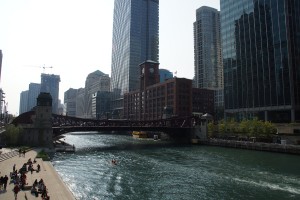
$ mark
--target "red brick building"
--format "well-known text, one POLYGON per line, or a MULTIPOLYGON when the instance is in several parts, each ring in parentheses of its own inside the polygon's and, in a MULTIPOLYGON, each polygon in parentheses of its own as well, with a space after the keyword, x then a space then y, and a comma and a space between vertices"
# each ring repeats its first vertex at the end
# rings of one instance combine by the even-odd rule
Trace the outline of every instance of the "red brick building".
MULTIPOLYGON (((170 112, 168 116, 190 116, 193 111, 193 104, 197 109, 197 113, 201 107, 206 111, 213 110, 214 98, 209 91, 206 90, 201 93, 201 89, 192 89, 192 80, 184 78, 173 78, 159 84, 159 63, 151 61, 146 61, 140 65, 140 90, 139 90, 124 94, 124 118, 134 120, 153 120, 160 119, 166 116, 166 112, 170 112), (201 98, 198 96, 203 94, 207 96, 201 98), (210 102, 197 102, 198 100, 205 101, 212 101, 210 102), (193 100, 194 97, 197 97, 197 100, 193 100), (192 95, 194 90, 196 95, 192 95)), ((214 112, 208 112, 211 114, 214 112)))

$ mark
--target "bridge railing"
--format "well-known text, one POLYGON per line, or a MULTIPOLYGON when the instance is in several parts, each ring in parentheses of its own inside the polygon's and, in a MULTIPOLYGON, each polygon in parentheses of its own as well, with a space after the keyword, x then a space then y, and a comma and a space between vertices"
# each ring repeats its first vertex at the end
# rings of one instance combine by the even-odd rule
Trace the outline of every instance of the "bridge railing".
POLYGON ((96 126, 101 127, 101 126, 105 127, 109 126, 114 127, 118 126, 121 127, 182 127, 180 128, 187 127, 192 127, 201 123, 202 119, 196 116, 176 117, 169 118, 167 119, 151 120, 139 121, 135 120, 119 119, 104 119, 100 120, 92 119, 79 118, 53 114, 52 121, 53 127, 68 127, 72 126, 76 127, 81 126, 87 127, 96 126))

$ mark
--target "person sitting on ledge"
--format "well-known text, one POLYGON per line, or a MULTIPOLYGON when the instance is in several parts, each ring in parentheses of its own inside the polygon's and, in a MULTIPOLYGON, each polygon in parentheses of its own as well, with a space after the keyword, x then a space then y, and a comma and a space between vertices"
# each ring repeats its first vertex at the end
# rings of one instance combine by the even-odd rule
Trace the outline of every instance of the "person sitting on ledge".
POLYGON ((38 192, 34 184, 31 189, 31 193, 35 195, 37 198, 38 196, 38 192))

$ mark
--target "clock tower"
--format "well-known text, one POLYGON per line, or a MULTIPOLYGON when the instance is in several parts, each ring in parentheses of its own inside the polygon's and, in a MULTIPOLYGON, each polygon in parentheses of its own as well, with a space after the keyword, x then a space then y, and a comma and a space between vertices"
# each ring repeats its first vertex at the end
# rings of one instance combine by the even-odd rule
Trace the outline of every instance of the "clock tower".
POLYGON ((159 83, 159 63, 154 61, 148 60, 140 64, 140 89, 141 91, 146 89, 149 86, 159 83))

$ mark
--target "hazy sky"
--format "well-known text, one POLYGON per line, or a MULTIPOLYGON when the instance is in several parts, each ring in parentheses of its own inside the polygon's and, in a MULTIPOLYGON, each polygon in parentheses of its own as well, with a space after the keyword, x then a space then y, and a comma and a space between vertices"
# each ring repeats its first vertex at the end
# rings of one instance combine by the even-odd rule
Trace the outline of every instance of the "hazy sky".
MULTIPOLYGON (((4 90, 9 113, 16 115, 19 111, 20 92, 28 89, 29 83, 40 83, 41 72, 59 75, 61 78, 59 96, 62 101, 64 92, 70 88, 76 88, 84 87, 86 77, 89 73, 99 70, 110 75, 111 71, 111 56, 113 13, 114 0, 0 0, 0 47, 3 53, 2 71, 0 87, 4 90), (41 67, 45 66, 45 70, 41 67)), ((196 9, 202 6, 210 6, 219 10, 219 0, 160 0, 159 43, 159 56, 160 68, 164 68, 173 72, 177 71, 177 76, 192 79, 194 72, 193 25, 196 9)))

